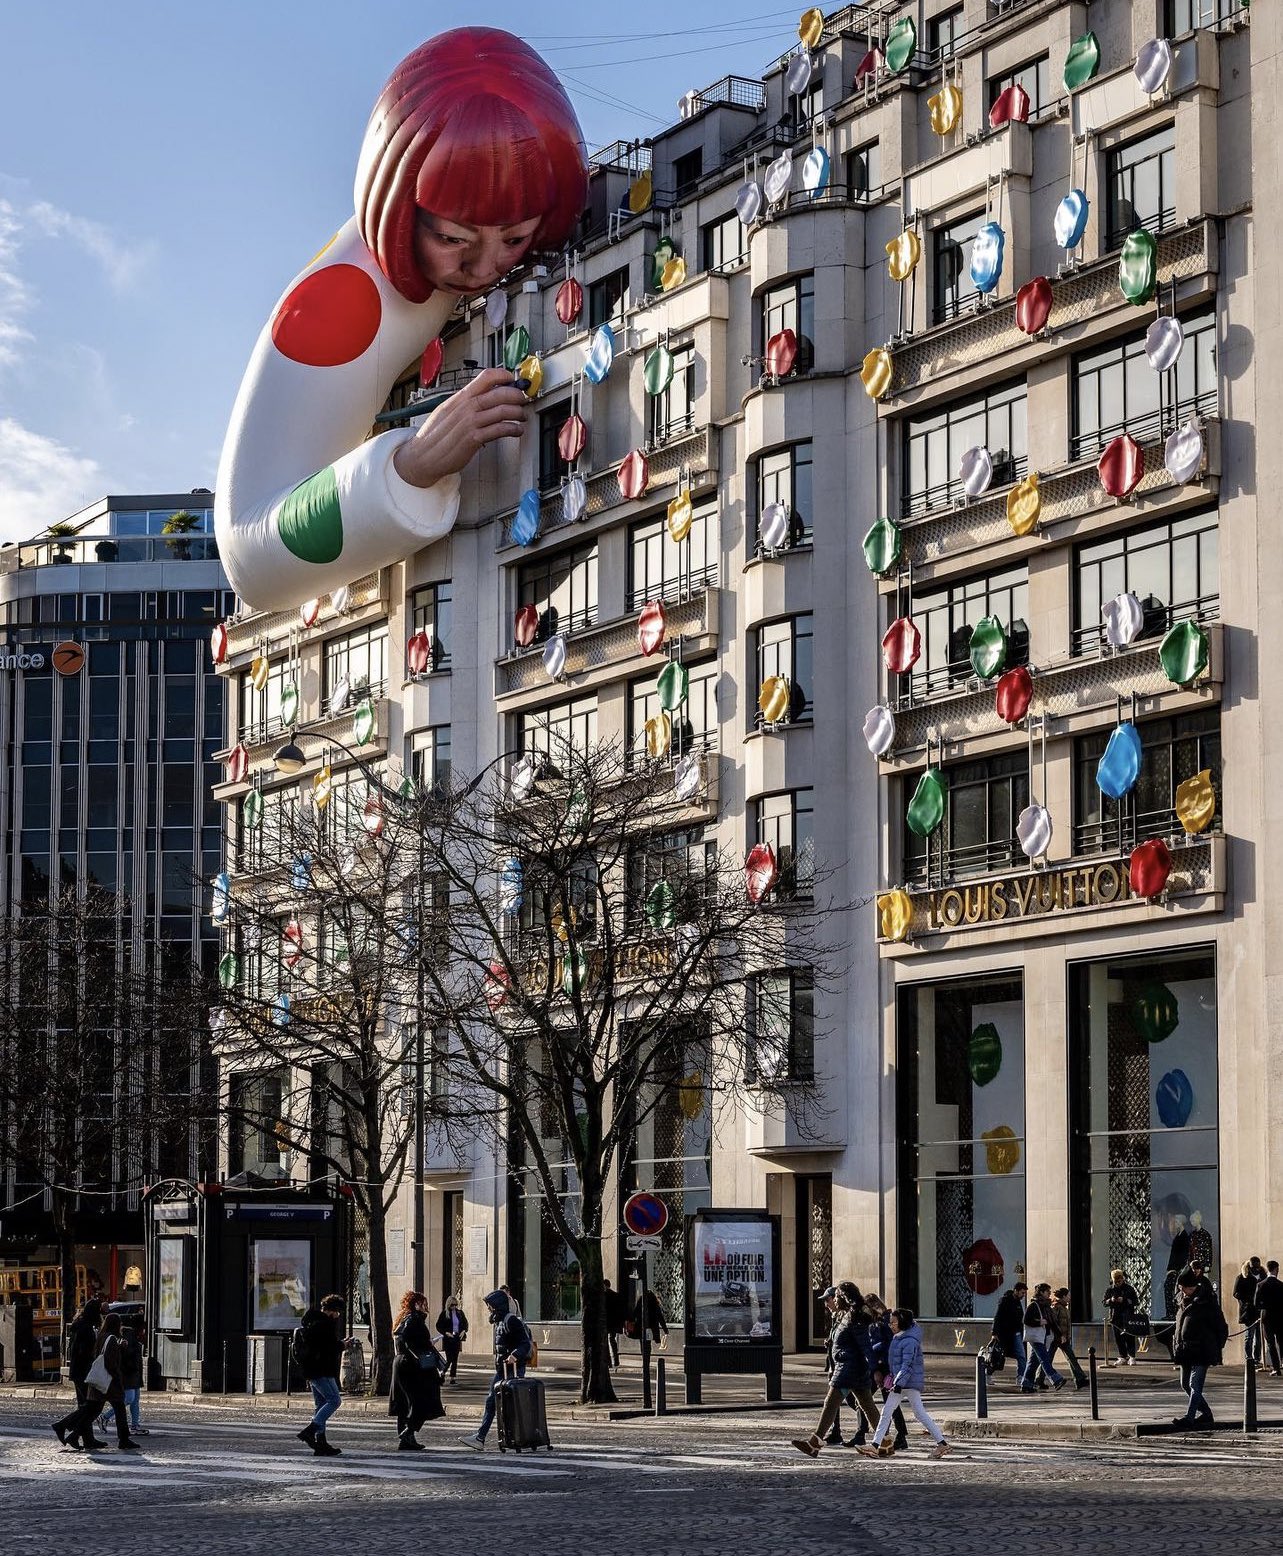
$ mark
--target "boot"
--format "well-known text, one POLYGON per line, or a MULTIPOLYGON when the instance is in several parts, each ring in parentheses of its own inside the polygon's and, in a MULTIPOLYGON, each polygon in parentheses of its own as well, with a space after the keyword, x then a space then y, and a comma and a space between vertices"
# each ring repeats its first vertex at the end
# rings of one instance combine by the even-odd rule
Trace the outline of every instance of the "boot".
POLYGON ((906 1433, 896 1433, 892 1446, 894 1451, 907 1451, 909 1445, 906 1433))
POLYGON ((413 1432, 406 1430, 399 1435, 398 1447, 400 1451, 409 1451, 424 1450, 425 1445, 417 1441, 413 1432))
POLYGON ((329 1443, 323 1430, 315 1434, 314 1451, 315 1456, 337 1456, 342 1452, 339 1448, 329 1443))
POLYGON ((316 1440, 316 1430, 313 1423, 309 1422, 302 1431, 296 1434, 298 1439, 309 1447, 315 1448, 316 1440))
POLYGON ((792 1445, 802 1453, 813 1458, 818 1458, 822 1450, 823 1444, 818 1434, 813 1434, 807 1438, 791 1439, 792 1445))

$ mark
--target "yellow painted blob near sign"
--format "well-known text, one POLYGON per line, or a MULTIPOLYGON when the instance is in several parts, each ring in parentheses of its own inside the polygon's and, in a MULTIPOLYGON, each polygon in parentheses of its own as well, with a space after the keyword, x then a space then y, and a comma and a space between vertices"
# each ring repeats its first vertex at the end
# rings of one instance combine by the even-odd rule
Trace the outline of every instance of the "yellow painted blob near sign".
POLYGON ((1018 536, 1024 536, 1030 533, 1038 522, 1041 506, 1038 474, 1033 472, 1011 489, 1006 499, 1006 518, 1013 532, 1018 536))
POLYGON ((901 942, 907 939, 913 916, 913 904, 907 893, 899 888, 877 896, 876 905, 878 910, 881 936, 894 942, 901 942))

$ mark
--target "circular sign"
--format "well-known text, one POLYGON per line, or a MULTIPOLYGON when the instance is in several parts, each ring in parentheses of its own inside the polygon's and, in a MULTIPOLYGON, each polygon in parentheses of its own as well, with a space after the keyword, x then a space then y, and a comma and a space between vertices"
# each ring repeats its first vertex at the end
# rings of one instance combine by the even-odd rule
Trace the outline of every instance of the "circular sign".
POLYGON ((660 1234, 667 1225, 669 1213, 666 1203, 652 1192, 640 1191, 630 1195, 624 1204, 622 1214, 624 1223, 628 1230, 637 1236, 652 1236, 660 1234))
POLYGON ((52 651, 51 660, 56 671, 65 676, 76 675, 82 668, 85 661, 85 651, 82 645, 68 641, 56 645, 52 651))

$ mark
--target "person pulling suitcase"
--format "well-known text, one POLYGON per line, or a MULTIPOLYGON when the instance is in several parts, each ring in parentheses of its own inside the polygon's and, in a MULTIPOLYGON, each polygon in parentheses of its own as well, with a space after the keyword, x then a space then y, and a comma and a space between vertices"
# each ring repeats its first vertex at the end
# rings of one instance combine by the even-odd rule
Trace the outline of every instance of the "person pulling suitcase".
POLYGON ((522 1379, 533 1349, 532 1337, 524 1321, 510 1310, 509 1296, 500 1289, 492 1292, 484 1299, 490 1323, 493 1327, 495 1369, 492 1384, 487 1396, 478 1432, 461 1439, 464 1444, 477 1451, 484 1451, 486 1437, 494 1420, 500 1387, 514 1371, 517 1378, 522 1379))

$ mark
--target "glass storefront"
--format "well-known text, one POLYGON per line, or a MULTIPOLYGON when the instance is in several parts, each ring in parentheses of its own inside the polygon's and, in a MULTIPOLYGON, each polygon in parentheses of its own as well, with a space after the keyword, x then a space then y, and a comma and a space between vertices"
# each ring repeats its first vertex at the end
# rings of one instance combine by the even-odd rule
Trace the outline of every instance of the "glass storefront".
POLYGON ((1143 1308, 1158 1317, 1174 1315, 1176 1276, 1194 1254, 1203 1257, 1213 1280, 1219 1280, 1217 1025, 1215 958, 1212 948, 1193 949, 1082 964, 1069 969, 1069 1044, 1072 1133, 1071 1213, 1072 1261, 1081 1298, 1080 1316, 1101 1317, 1101 1298, 1112 1268, 1121 1267, 1139 1295, 1143 1308))
POLYGON ((902 986, 897 997, 897 1096, 900 1200, 898 1289, 904 1302, 926 1317, 956 1318, 993 1315, 1002 1290, 1025 1271, 1025 1091, 1023 989, 1018 973, 902 986))

